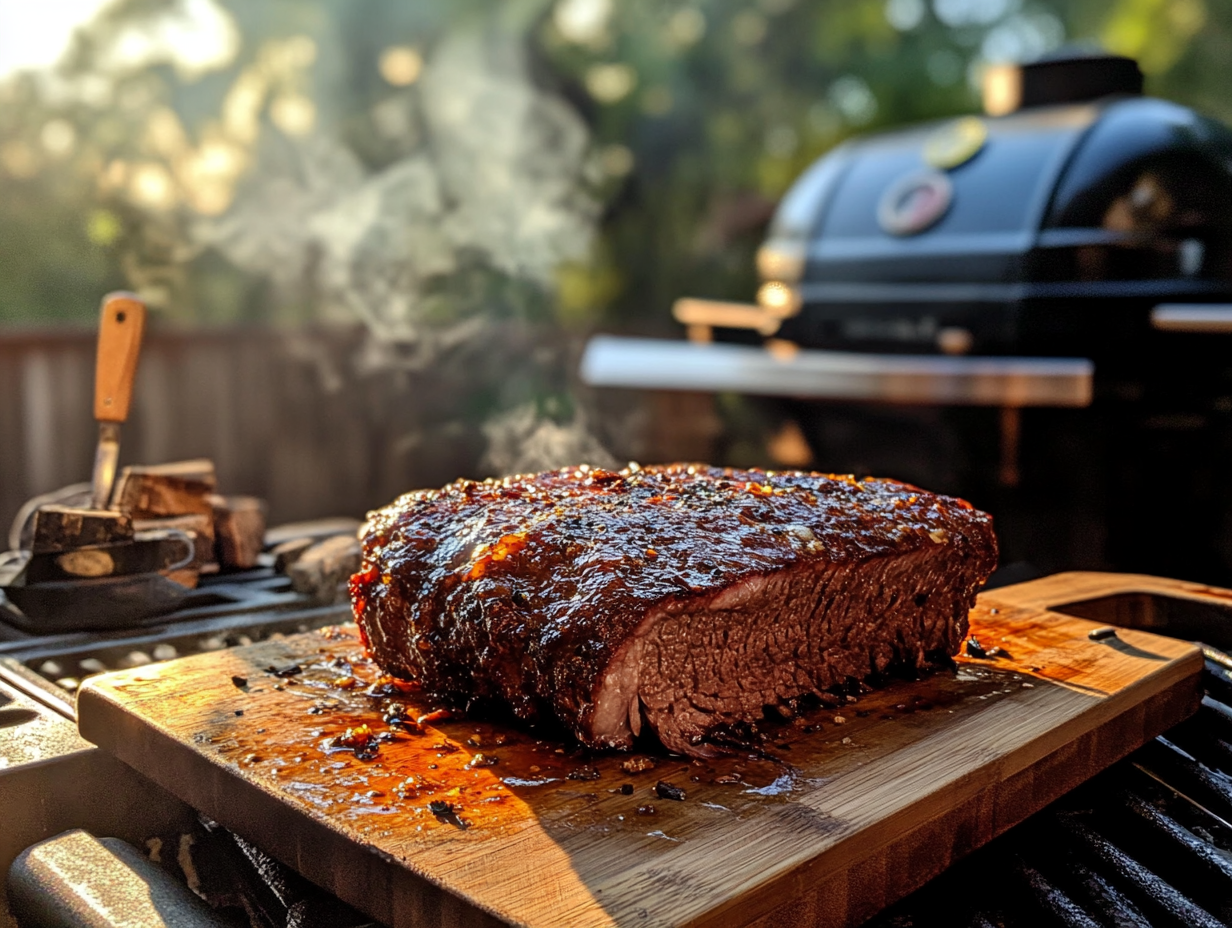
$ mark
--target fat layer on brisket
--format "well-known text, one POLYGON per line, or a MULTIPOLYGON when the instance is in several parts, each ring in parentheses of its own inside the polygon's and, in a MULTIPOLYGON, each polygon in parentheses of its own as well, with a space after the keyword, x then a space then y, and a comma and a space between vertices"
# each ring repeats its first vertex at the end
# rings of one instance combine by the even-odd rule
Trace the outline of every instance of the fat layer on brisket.
POLYGON ((459 481, 439 490, 412 492, 370 515, 363 533, 364 562, 350 583, 355 615, 369 651, 384 671, 418 680, 427 691, 461 706, 506 702, 521 719, 553 714, 587 745, 628 749, 647 727, 672 751, 704 756, 710 740, 735 740, 771 706, 901 665, 919 669, 957 652, 967 630, 967 613, 998 555, 990 517, 961 500, 935 495, 895 481, 816 474, 673 465, 610 471, 578 468, 479 482, 459 481))

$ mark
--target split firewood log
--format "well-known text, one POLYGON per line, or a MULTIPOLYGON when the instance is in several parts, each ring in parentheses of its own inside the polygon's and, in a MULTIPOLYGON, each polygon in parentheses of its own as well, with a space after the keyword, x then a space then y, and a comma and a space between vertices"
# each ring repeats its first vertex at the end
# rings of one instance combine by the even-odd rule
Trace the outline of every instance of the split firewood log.
POLYGON ((158 465, 126 466, 122 471, 112 496, 111 508, 130 514, 135 519, 145 519, 200 514, 212 516, 214 510, 209 499, 217 486, 213 463, 206 458, 158 465))
POLYGON ((343 603, 348 597, 347 583, 352 573, 359 569, 361 558, 360 542, 353 536, 341 535, 318 542, 307 549, 287 570, 294 590, 309 596, 319 604, 343 603))
POLYGON ((67 551, 77 548, 132 540, 134 530, 133 518, 127 513, 104 510, 95 510, 49 504, 41 507, 35 513, 33 531, 30 546, 33 554, 43 554, 67 551))
POLYGON ((223 568, 248 569, 255 567, 263 547, 266 524, 266 503, 259 498, 248 496, 227 496, 213 495, 209 498, 213 509, 215 551, 218 561, 223 568))

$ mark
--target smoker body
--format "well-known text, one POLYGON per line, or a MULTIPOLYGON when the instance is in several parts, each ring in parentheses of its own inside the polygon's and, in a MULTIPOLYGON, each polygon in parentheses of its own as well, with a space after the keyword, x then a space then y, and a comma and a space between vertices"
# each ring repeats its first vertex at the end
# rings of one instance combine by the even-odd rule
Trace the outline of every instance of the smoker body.
POLYGON ((934 126, 857 142, 821 161, 784 202, 761 259, 765 270, 792 270, 778 255, 800 254, 797 312, 774 335, 804 346, 852 351, 915 352, 967 351, 973 354, 1084 357, 1094 364, 1091 404, 1082 410, 1027 409, 1016 424, 1015 459, 1006 475, 1003 427, 988 410, 911 411, 796 408, 825 466, 887 465, 974 497, 1000 514, 1009 557, 1048 570, 1069 566, 1101 566, 1227 581, 1231 561, 1226 517, 1232 505, 1221 474, 1231 444, 1232 377, 1227 338, 1217 333, 1220 305, 1232 297, 1232 132, 1174 103, 1124 95, 1086 103, 1034 108, 985 122, 988 140, 969 160, 948 171, 953 201, 937 223, 912 235, 890 234, 877 223, 877 207, 896 178, 916 169, 934 126))

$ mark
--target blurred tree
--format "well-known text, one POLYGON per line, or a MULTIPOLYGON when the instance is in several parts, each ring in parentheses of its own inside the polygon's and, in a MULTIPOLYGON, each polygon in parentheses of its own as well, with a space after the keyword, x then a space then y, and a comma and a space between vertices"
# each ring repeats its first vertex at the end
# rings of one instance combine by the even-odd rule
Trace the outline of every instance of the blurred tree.
POLYGON ((52 70, 7 75, 0 87, 0 323, 92 322, 99 293, 123 284, 137 288, 168 316, 186 323, 298 321, 341 312, 378 313, 383 299, 422 322, 455 322, 481 310, 556 320, 569 328, 600 324, 669 330, 668 306, 682 293, 747 299, 753 293, 753 253, 776 201, 807 164, 850 134, 976 109, 979 72, 986 62, 1031 58, 1068 41, 1094 41, 1141 59, 1150 90, 1232 121, 1225 88, 1232 61, 1232 0, 851 0, 841 5, 772 0, 527 0, 495 7, 477 0, 408 3, 391 0, 114 0, 76 36, 64 61, 52 70), (471 136, 449 120, 452 91, 470 110, 471 136), (465 95, 476 74, 494 105, 465 95))

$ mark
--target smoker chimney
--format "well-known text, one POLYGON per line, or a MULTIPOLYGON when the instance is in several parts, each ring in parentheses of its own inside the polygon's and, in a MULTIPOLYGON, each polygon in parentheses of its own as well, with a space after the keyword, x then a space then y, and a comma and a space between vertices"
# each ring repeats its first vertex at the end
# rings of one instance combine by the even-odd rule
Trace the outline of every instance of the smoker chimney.
POLYGON ((984 81, 983 94, 984 109, 989 115, 1000 116, 1028 107, 1089 101, 1112 95, 1140 95, 1143 90, 1143 75, 1136 61, 1130 58, 1096 51, 1067 48, 1027 64, 1017 65, 999 65, 989 68, 984 81))

